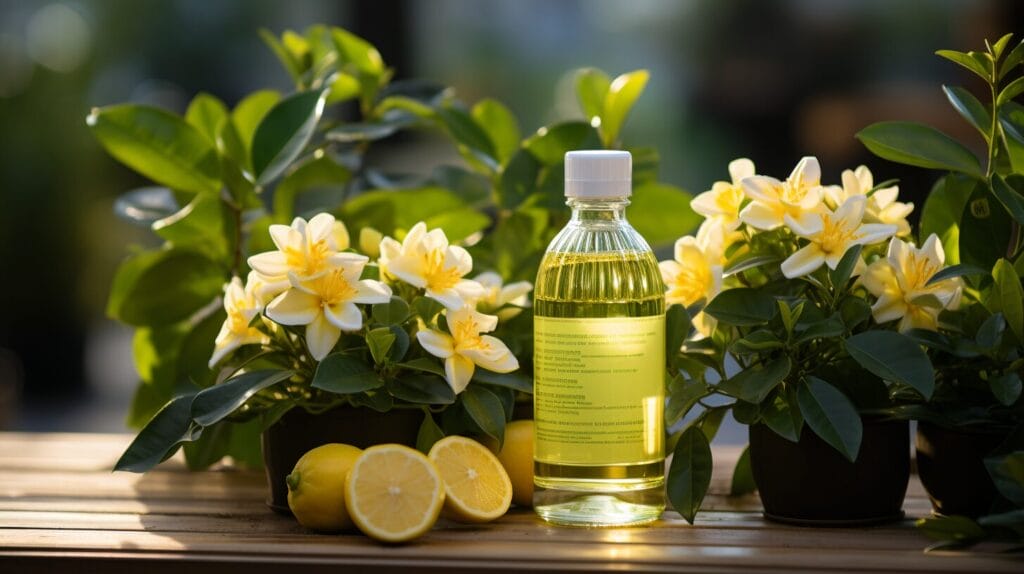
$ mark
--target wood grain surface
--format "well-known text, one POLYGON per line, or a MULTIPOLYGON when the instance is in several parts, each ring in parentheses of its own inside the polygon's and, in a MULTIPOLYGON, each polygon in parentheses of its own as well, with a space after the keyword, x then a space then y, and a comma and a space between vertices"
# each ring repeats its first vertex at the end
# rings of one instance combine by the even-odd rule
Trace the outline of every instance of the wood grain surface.
POLYGON ((326 535, 307 532, 291 518, 274 514, 264 506, 265 480, 260 472, 224 468, 190 474, 177 458, 146 475, 109 472, 130 437, 122 435, 0 433, 0 573, 45 572, 142 572, 146 574, 222 572, 286 572, 290 574, 329 572, 597 571, 746 572, 841 571, 892 572, 1024 572, 1024 560, 994 544, 982 545, 969 552, 922 552, 929 542, 912 527, 913 519, 930 512, 930 505, 916 478, 912 480, 904 506, 908 519, 895 525, 856 529, 813 529, 785 526, 764 521, 757 496, 725 497, 738 447, 715 448, 716 467, 710 494, 695 525, 689 525, 673 512, 666 512, 662 520, 650 527, 605 529, 558 528, 544 524, 530 510, 517 510, 489 525, 469 526, 443 521, 425 537, 405 546, 380 545, 358 534, 326 535))

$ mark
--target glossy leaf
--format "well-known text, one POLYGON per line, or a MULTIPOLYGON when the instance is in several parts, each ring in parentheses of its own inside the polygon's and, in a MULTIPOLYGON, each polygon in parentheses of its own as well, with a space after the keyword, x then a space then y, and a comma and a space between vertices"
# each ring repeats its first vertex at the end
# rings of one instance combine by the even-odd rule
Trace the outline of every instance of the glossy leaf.
POLYGON ((324 358, 318 366, 312 382, 312 387, 338 394, 351 394, 378 388, 383 385, 379 377, 372 367, 361 360, 341 353, 333 353, 324 358))
POLYGON ((396 121, 360 122, 343 124, 330 130, 325 136, 330 140, 343 143, 362 142, 371 142, 381 140, 389 137, 412 123, 407 120, 396 121))
POLYGON ((705 435, 698 427, 690 427, 682 433, 675 446, 667 480, 667 495, 674 509, 688 522, 692 525, 710 485, 712 470, 712 451, 705 435))
POLYGON ((988 269, 992 268, 998 259, 1005 256, 1006 247, 1009 243, 1012 219, 1000 202, 994 198, 985 185, 979 183, 974 189, 965 205, 960 219, 959 244, 959 262, 988 269))
POLYGON ((443 106, 436 109, 436 114, 455 141, 461 145, 485 155, 490 158, 497 158, 495 146, 488 134, 466 111, 453 106, 443 106))
POLYGON ((508 209, 515 209, 524 202, 538 190, 538 180, 542 167, 540 161, 530 152, 525 149, 520 149, 511 158, 501 173, 499 185, 499 200, 501 207, 508 209))
POLYGON ((205 254, 215 261, 221 261, 225 267, 231 267, 234 250, 233 241, 236 235, 236 222, 226 205, 217 195, 199 194, 187 205, 176 213, 154 222, 151 227, 156 234, 176 247, 185 247, 205 254))
POLYGON ((991 74, 988 68, 983 62, 982 57, 976 57, 974 52, 966 53, 950 50, 940 50, 935 53, 946 59, 958 64, 979 76, 987 82, 990 78, 991 74))
POLYGON ((184 379, 198 384, 203 388, 214 383, 218 373, 211 369, 208 364, 215 347, 215 341, 226 318, 226 314, 222 306, 218 306, 197 322, 189 321, 184 322, 189 330, 182 339, 179 354, 174 358, 176 375, 179 380, 184 379))
POLYGON ((761 403, 773 389, 777 386, 789 375, 792 365, 788 356, 781 356, 760 367, 751 367, 744 370, 732 377, 719 383, 717 388, 724 393, 750 403, 761 403))
POLYGON ((646 86, 650 74, 645 70, 637 70, 617 77, 612 81, 606 94, 603 109, 601 116, 600 131, 605 148, 610 148, 618 139, 620 131, 629 113, 646 86))
POLYGON ((1005 86, 999 94, 997 98, 997 104, 1001 105, 1016 98, 1021 94, 1024 93, 1024 77, 1019 77, 1005 86))
POLYGON ((951 278, 974 275, 984 275, 988 272, 980 267, 964 264, 958 264, 945 267, 937 272, 927 281, 926 286, 934 284, 951 278))
POLYGON ((383 325, 397 325, 403 323, 409 316, 411 311, 409 306, 402 297, 392 296, 389 302, 371 305, 371 316, 374 321, 383 325))
POLYGON ((429 453, 430 449, 436 442, 445 437, 445 433, 438 425, 429 411, 424 410, 424 418, 418 430, 416 442, 416 449, 425 454, 429 453))
POLYGON ((214 96, 204 92, 200 92, 191 101, 185 113, 185 121, 195 128, 212 142, 216 142, 220 124, 227 118, 229 113, 224 103, 214 96))
POLYGON ((518 121, 508 108, 496 100, 492 99, 484 99, 475 104, 471 111, 471 116, 489 137, 493 144, 497 159, 503 163, 520 147, 521 136, 518 121))
POLYGON ((298 165, 287 174, 274 189, 273 198, 273 208, 275 220, 279 222, 290 223, 296 214, 322 209, 323 205, 338 202, 344 195, 346 186, 351 180, 353 172, 339 164, 329 153, 319 157, 315 157, 298 165))
POLYGON ((314 133, 324 108, 327 90, 302 92, 293 95, 276 104, 261 121, 253 136, 251 154, 252 168, 258 184, 263 186, 279 177, 302 152, 314 133))
POLYGON ((121 264, 114 278, 107 307, 107 313, 110 317, 134 325, 164 325, 182 320, 209 303, 220 294, 225 280, 225 270, 205 256, 192 251, 174 249, 139 253, 121 264))
POLYGON ((688 379, 678 374, 669 384, 668 391, 668 401, 664 410, 666 427, 670 427, 678 422, 693 408, 697 401, 708 394, 708 388, 702 381, 694 379, 688 379))
POLYGON ((396 336, 389 327, 380 327, 369 331, 366 335, 366 342, 375 363, 380 364, 384 363, 388 358, 388 354, 396 340, 396 336))
POLYGON ((87 123, 99 141, 111 156, 143 175, 160 184, 176 190, 216 194, 220 189, 220 163, 213 145, 205 136, 178 116, 158 108, 131 104, 121 104, 92 110, 87 119, 87 123))
POLYGON ((689 206, 692 196, 680 188, 662 183, 651 182, 634 187, 629 214, 630 222, 650 244, 655 246, 671 244, 676 239, 691 232, 699 226, 701 219, 689 206))
POLYGON ((491 391, 481 386, 471 385, 462 393, 461 399, 463 406, 470 417, 482 431, 502 444, 504 439, 505 421, 505 410, 499 398, 491 391))
POLYGON ((684 306, 676 304, 669 307, 666 312, 666 356, 670 363, 677 357, 684 341, 692 328, 690 318, 684 306))
POLYGON ((210 426, 222 420, 244 404, 248 399, 261 390, 277 384, 291 377, 296 372, 292 371, 263 370, 249 372, 236 376, 217 385, 204 389, 197 394, 191 405, 191 417, 198 424, 204 426, 210 426))
POLYGON ((523 392, 529 394, 533 394, 533 382, 532 378, 521 370, 508 373, 498 373, 478 367, 474 371, 472 380, 489 385, 512 389, 516 391, 523 392))
POLYGON ((270 110, 281 100, 281 96, 278 92, 271 90, 260 90, 250 94, 240 101, 231 113, 232 122, 245 153, 245 165, 248 170, 252 171, 251 156, 252 142, 257 129, 270 110))
POLYGON ((1001 78, 1011 71, 1024 60, 1024 41, 1017 44, 1006 56, 1001 65, 1000 74, 1000 78, 1001 78))
POLYGON ((424 221, 428 228, 441 227, 449 240, 455 242, 487 227, 491 222, 490 218, 471 207, 466 205, 465 201, 448 190, 435 187, 425 187, 412 189, 392 190, 376 190, 364 193, 346 202, 342 207, 339 215, 352 230, 370 226, 386 234, 393 234, 396 229, 409 229, 419 221, 424 221))
POLYGON ((762 329, 748 333, 747 335, 734 341, 730 346, 730 352, 740 355, 757 355, 769 350, 782 348, 786 345, 771 331, 762 329))
POLYGON ((787 388, 787 392, 777 394, 775 398, 763 406, 760 412, 763 422, 773 431, 780 436, 794 443, 799 441, 804 422, 795 394, 791 388, 787 388))
POLYGON ((778 311, 774 298, 760 291, 750 288, 734 288, 723 291, 718 295, 705 307, 704 312, 729 325, 744 326, 762 325, 772 319, 778 311))
POLYGON ((171 190, 165 187, 142 187, 123 193, 114 201, 114 213, 120 217, 135 224, 150 226, 153 222, 171 215, 178 211, 180 207, 171 190))
POLYGON ((977 158, 964 146, 943 133, 929 126, 912 122, 880 122, 867 127, 855 135, 874 154, 891 161, 924 168, 957 171, 979 178, 984 175, 977 158))
POLYGON ((943 86, 943 91, 950 103, 963 118, 976 129, 988 140, 991 129, 991 115, 984 105, 969 91, 959 86, 943 86))
POLYGON ((400 379, 387 381, 386 386, 389 393, 396 398, 410 403, 439 405, 452 404, 455 400, 455 394, 444 378, 424 373, 403 375, 400 379))
POLYGON ((828 269, 829 276, 835 289, 839 290, 843 290, 853 273, 857 263, 861 260, 862 245, 854 245, 846 251, 835 269, 828 269))
POLYGON ((564 162, 564 156, 568 151, 600 148, 600 141, 596 131, 587 122, 571 121, 541 128, 535 134, 524 141, 523 146, 541 163, 548 166, 559 165, 564 162))
POLYGON ((1024 225, 1024 197, 1017 190, 1012 187, 1000 175, 994 175, 992 179, 992 190, 993 194, 1000 202, 1013 219, 1020 225, 1024 225))
POLYGON ((1022 390, 1022 382, 1020 376, 1015 372, 1009 372, 994 376, 991 376, 988 382, 990 390, 1000 404, 1007 406, 1011 406, 1020 398, 1022 390))
POLYGON ((937 180, 926 197, 920 219, 919 234, 922 242, 934 232, 942 243, 948 265, 959 263, 959 243, 961 218, 968 200, 976 186, 982 185, 977 181, 961 174, 950 174, 937 180))
POLYGON ((756 490, 756 485, 754 481, 750 459, 749 445, 742 452, 734 468, 730 486, 730 496, 740 496, 752 493, 756 490))
POLYGON ((1019 341, 1024 341, 1024 289, 1019 276, 1011 263, 1005 259, 1000 259, 995 265, 992 272, 993 284, 991 291, 985 299, 985 304, 991 313, 1002 313, 1008 325, 1019 341))
POLYGON ((751 269, 770 264, 777 264, 781 261, 778 257, 766 255, 757 255, 759 256, 747 257, 729 263, 723 271, 724 276, 728 277, 742 272, 751 269))
POLYGON ((353 65, 360 72, 375 77, 381 75, 384 71, 384 62, 378 50, 371 44, 364 39, 338 27, 331 27, 331 36, 341 57, 341 62, 353 65))
POLYGON ((290 50, 270 31, 266 29, 260 29, 259 34, 264 43, 268 46, 288 73, 292 80, 297 83, 301 80, 306 68, 298 57, 290 50))
POLYGON ((793 342, 798 345, 816 339, 828 339, 841 337, 846 330, 846 326, 841 316, 837 314, 835 314, 823 320, 811 323, 801 330, 799 334, 793 342))
POLYGON ((861 419, 850 400, 832 385, 815 377, 807 377, 804 384, 797 390, 797 399, 804 419, 815 433, 852 462, 856 460, 861 443, 863 430, 861 419))
POLYGON ((398 366, 409 369, 421 372, 430 373, 443 377, 445 373, 444 365, 437 362, 437 360, 429 357, 420 357, 409 361, 397 364, 398 366))
POLYGON ((114 470, 142 473, 151 469, 171 456, 181 443, 198 438, 201 434, 201 429, 193 429, 191 417, 191 406, 195 393, 193 392, 176 397, 161 409, 133 440, 116 464, 114 470))
POLYGON ((597 68, 583 68, 577 72, 575 83, 577 98, 585 117, 589 120, 595 117, 601 117, 604 112, 604 105, 611 83, 609 76, 597 68))
POLYGON ((884 380, 909 385, 922 394, 926 399, 930 398, 935 386, 935 377, 932 365, 927 356, 913 340, 898 333, 887 331, 866 331, 849 338, 845 342, 846 349, 853 359, 864 368, 884 380))

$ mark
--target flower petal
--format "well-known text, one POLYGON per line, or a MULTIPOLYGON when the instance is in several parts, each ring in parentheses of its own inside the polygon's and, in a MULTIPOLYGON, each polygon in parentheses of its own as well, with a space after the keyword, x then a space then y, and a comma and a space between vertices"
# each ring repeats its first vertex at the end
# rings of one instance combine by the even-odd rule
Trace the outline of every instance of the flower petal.
POLYGON ((328 241, 331 237, 334 227, 335 220, 334 216, 328 213, 320 213, 309 220, 306 230, 308 240, 311 244, 320 241, 328 241))
POLYGON ((454 339, 449 335, 436 331, 425 329, 417 332, 416 335, 418 341, 425 350, 432 355, 441 358, 447 358, 452 356, 454 352, 454 339))
POLYGON ((805 156, 800 160, 791 173, 788 179, 794 187, 814 187, 818 186, 820 182, 821 172, 820 165, 816 157, 812 156, 805 156))
POLYGON ((469 383, 475 370, 475 365, 470 359, 456 354, 447 358, 445 364, 446 378, 453 391, 458 394, 465 390, 469 383))
POLYGON ((856 243, 864 245, 869 245, 883 241, 895 235, 899 229, 898 226, 889 224, 864 224, 858 229, 856 243))
POLYGON ((379 304, 389 302, 392 294, 391 288, 387 285, 379 281, 373 280, 362 280, 354 284, 357 294, 351 301, 362 304, 379 304))
POLYGON ((425 291, 425 295, 437 301, 448 309, 457 309, 463 307, 466 302, 457 290, 453 288, 438 290, 427 288, 425 291))
POLYGON ((755 175, 755 165, 749 158, 739 158, 728 163, 728 169, 733 185, 739 185, 744 178, 755 175))
POLYGON ((308 349, 315 360, 320 361, 328 355, 340 338, 341 334, 341 330, 336 326, 330 323, 323 314, 319 314, 306 328, 306 341, 308 349))
POLYGON ((300 248, 303 239, 303 235, 291 226, 278 224, 269 225, 268 232, 273 242, 278 249, 283 251, 289 248, 300 248))
POLYGON ((283 325, 306 325, 312 323, 321 313, 321 298, 294 288, 286 291, 277 297, 267 306, 266 315, 274 321, 283 325))
POLYGON ((822 216, 816 213, 801 213, 798 217, 794 217, 788 214, 784 215, 784 220, 787 226, 797 235, 807 238, 811 238, 821 233, 823 227, 822 216))
POLYGON ((284 276, 288 273, 289 268, 285 254, 280 251, 271 251, 257 254, 249 257, 247 261, 250 267, 262 275, 267 278, 284 276))
POLYGON ((492 271, 488 271, 480 274, 473 278, 473 280, 488 288, 494 287, 501 288, 503 283, 502 277, 497 273, 492 271))
POLYGON ((767 205, 759 201, 754 201, 747 205, 740 213, 740 219, 745 223, 759 230, 771 230, 780 227, 783 223, 783 219, 779 212, 767 205))
POLYGON ((879 297, 889 289, 898 288, 892 266, 888 259, 879 259, 869 265, 860 277, 861 284, 874 296, 879 297))
POLYGON ((907 306, 902 297, 897 297, 886 293, 881 296, 872 307, 872 315, 877 323, 883 323, 903 317, 907 312, 907 306))
POLYGON ((350 302, 324 306, 324 316, 334 326, 344 331, 356 331, 362 328, 363 319, 362 314, 357 306, 350 302))
POLYGON ((790 279, 806 275, 818 269, 825 261, 825 254, 817 244, 812 243, 800 249, 781 263, 781 269, 784 275, 790 279))
POLYGON ((423 273, 423 268, 420 260, 417 257, 404 254, 396 258, 389 260, 387 264, 387 271, 391 274, 405 282, 418 288, 424 288, 427 284, 427 280, 423 273))
POLYGON ((774 178, 766 176, 753 176, 742 179, 741 184, 746 195, 756 201, 773 202, 778 201, 779 192, 782 182, 774 178))
MULTIPOLYGON (((241 337, 228 336, 227 338, 215 345, 214 351, 208 363, 208 367, 212 369, 217 364, 228 354, 240 347, 242 343, 241 337)), ((221 340, 219 336, 217 340, 221 340)))

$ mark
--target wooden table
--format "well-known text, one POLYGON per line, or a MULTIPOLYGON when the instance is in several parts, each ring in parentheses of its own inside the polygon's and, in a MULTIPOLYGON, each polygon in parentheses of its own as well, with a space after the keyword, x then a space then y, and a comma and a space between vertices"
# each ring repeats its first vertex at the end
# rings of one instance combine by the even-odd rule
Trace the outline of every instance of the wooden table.
POLYGON ((269 571, 302 574, 321 572, 490 570, 512 572, 527 570, 592 571, 596 570, 789 572, 795 570, 974 572, 1024 572, 1024 561, 990 546, 970 552, 921 552, 929 542, 912 527, 912 519, 931 510, 918 481, 913 478, 905 505, 909 519, 893 526, 859 529, 809 529, 778 525, 762 520, 757 495, 734 499, 723 496, 738 448, 716 448, 717 466, 711 494, 694 527, 671 512, 651 528, 571 529, 545 526, 529 511, 515 510, 495 523, 478 527, 444 523, 420 540, 404 546, 384 546, 359 535, 323 535, 307 532, 290 518, 273 514, 264 505, 265 485, 262 473, 231 470, 189 473, 175 460, 144 476, 109 471, 130 437, 120 435, 0 433, 0 573, 75 571, 80 572, 258 572, 269 571))

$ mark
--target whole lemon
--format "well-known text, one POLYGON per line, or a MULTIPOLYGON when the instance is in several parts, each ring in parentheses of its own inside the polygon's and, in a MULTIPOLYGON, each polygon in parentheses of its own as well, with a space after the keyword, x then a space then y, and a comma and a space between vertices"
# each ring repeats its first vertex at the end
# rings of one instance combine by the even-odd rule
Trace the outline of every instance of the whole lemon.
POLYGON ((534 483, 534 420, 517 420, 509 423, 506 427, 503 447, 497 457, 504 467, 511 480, 513 492, 513 501, 517 506, 532 507, 534 483))
POLYGON ((346 509, 344 497, 346 475, 362 452, 359 448, 345 444, 332 443, 320 446, 309 451, 299 459, 292 472, 286 478, 289 506, 299 523, 308 528, 320 531, 337 531, 353 528, 353 523, 346 509))

